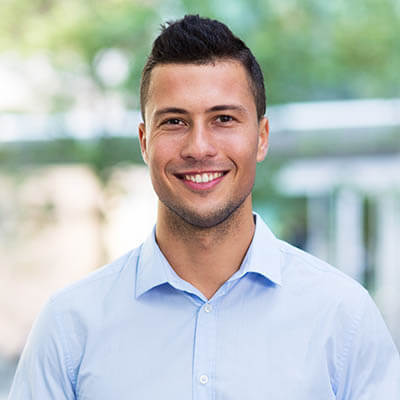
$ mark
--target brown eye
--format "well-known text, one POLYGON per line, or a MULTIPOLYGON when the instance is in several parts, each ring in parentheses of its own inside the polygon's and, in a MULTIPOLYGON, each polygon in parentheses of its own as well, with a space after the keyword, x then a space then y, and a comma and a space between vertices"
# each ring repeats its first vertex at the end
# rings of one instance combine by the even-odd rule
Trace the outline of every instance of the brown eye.
POLYGON ((159 125, 159 127, 165 129, 170 129, 168 130, 174 129, 181 128, 185 126, 185 122, 181 119, 177 118, 170 118, 163 120, 159 125))
POLYGON ((171 118, 173 119, 169 119, 164 122, 166 124, 173 125, 177 125, 181 123, 182 122, 181 120, 176 118, 171 118))
POLYGON ((222 123, 232 122, 233 120, 233 118, 231 116, 227 115, 222 115, 217 117, 217 120, 222 123))

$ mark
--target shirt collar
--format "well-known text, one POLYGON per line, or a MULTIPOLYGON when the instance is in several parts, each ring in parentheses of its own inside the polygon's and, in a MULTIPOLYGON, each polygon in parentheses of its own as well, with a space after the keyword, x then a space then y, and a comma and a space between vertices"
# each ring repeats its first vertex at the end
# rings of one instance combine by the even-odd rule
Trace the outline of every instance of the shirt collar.
MULTIPOLYGON (((250 246, 240 268, 228 281, 239 279, 247 273, 255 273, 263 276, 270 281, 281 286, 281 265, 279 245, 277 240, 273 234, 258 214, 254 213, 256 224, 255 232, 250 246)), ((144 293, 155 287, 168 283, 180 290, 186 290, 192 286, 180 278, 174 271, 161 251, 155 239, 155 227, 152 232, 142 246, 139 257, 137 270, 136 289, 136 299, 144 293)))
POLYGON ((281 254, 278 240, 262 219, 257 213, 253 212, 256 224, 255 232, 249 248, 240 268, 230 279, 239 278, 249 272, 260 274, 273 283, 280 285, 282 284, 281 267, 281 254))
POLYGON ((137 271, 136 286, 136 298, 154 287, 161 285, 168 282, 168 276, 164 267, 164 262, 168 263, 158 246, 155 239, 155 226, 152 232, 143 244, 142 244, 139 256, 137 271))

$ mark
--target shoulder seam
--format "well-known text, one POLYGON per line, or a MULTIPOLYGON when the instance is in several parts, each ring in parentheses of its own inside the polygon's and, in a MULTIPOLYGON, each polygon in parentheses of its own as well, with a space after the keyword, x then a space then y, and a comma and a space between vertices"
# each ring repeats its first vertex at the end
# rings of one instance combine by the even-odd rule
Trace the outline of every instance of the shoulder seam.
MULTIPOLYGON (((71 292, 72 291, 76 290, 85 285, 89 285, 99 281, 116 274, 120 272, 124 268, 134 255, 136 248, 126 254, 126 259, 122 262, 117 260, 115 263, 117 262, 121 264, 118 269, 116 269, 109 271, 103 275, 95 277, 90 277, 90 274, 75 282, 55 293, 50 297, 50 301, 56 301, 58 297, 71 292)), ((99 268, 104 268, 111 267, 113 263, 109 263, 99 268)), ((96 273, 96 270, 93 270, 92 273, 96 273)))
POLYGON ((319 259, 311 254, 302 251, 302 250, 298 249, 301 253, 299 254, 286 246, 282 245, 282 241, 280 241, 280 251, 288 255, 296 256, 296 255, 300 258, 304 265, 308 266, 323 273, 328 273, 333 275, 349 283, 356 284, 357 282, 352 279, 352 278, 348 276, 336 267, 323 260, 319 259), (322 268, 316 264, 316 260, 326 266, 326 268, 322 268), (306 257, 311 259, 305 259, 306 257), (304 253, 304 256, 301 254, 304 253))
POLYGON ((60 316, 58 310, 55 309, 53 300, 52 302, 51 300, 51 305, 53 308, 57 325, 57 328, 60 333, 60 338, 61 338, 65 354, 65 363, 69 378, 71 382, 73 389, 75 390, 76 381, 76 377, 74 373, 74 370, 72 366, 72 360, 69 347, 67 343, 67 341, 62 329, 61 328, 62 325, 60 320, 60 316))
POLYGON ((343 378, 343 374, 345 369, 345 363, 347 359, 355 337, 359 330, 359 328, 366 306, 367 297, 364 288, 363 295, 363 302, 362 307, 359 314, 354 319, 348 334, 348 339, 345 345, 344 345, 342 353, 338 355, 337 359, 338 364, 338 368, 333 380, 335 387, 338 388, 340 383, 343 378))

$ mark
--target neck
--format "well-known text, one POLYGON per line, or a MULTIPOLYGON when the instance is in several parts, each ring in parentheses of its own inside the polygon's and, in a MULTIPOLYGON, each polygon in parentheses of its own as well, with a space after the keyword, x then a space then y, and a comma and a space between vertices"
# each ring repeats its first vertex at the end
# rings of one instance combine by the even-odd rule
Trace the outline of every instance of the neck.
POLYGON ((159 206, 156 233, 158 245, 174 270, 180 277, 193 285, 209 299, 227 279, 235 273, 239 268, 250 244, 254 233, 254 222, 252 213, 251 198, 249 197, 242 205, 223 222, 211 228, 199 228, 188 223, 167 208, 161 202, 159 206))

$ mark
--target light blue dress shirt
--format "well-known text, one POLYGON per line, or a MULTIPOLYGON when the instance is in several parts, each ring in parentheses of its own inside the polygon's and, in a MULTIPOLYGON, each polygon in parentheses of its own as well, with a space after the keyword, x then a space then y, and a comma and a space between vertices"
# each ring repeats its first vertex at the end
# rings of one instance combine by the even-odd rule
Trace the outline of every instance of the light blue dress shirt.
POLYGON ((190 399, 201 400, 400 400, 400 366, 399 355, 378 310, 366 291, 350 278, 321 261, 275 238, 258 215, 256 229, 251 245, 239 270, 225 283, 209 301, 194 287, 177 276, 156 244, 154 232, 142 246, 53 296, 36 321, 21 358, 10 394, 9 400, 62 400, 66 399, 95 400, 186 400, 190 399))

